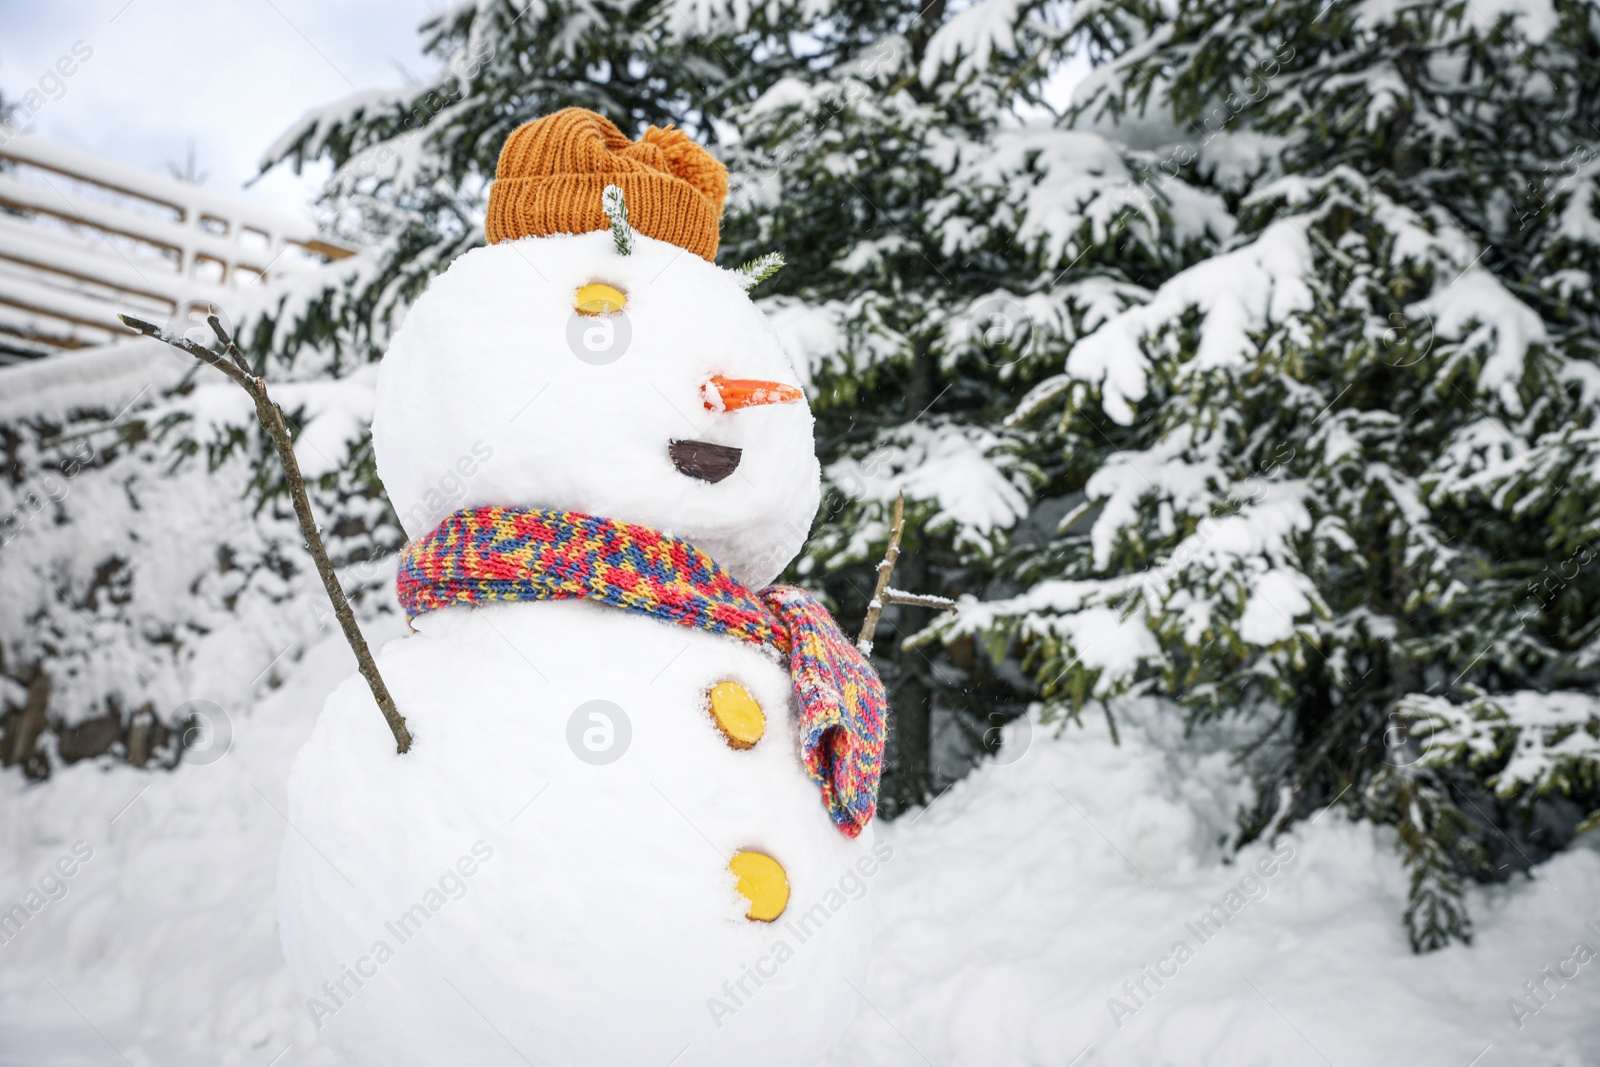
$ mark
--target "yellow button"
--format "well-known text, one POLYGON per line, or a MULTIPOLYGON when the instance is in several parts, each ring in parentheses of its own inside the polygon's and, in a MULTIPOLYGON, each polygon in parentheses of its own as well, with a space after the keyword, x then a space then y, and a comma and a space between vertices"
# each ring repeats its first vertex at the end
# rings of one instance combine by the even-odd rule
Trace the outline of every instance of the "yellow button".
POLYGON ((744 687, 733 681, 722 681, 710 690, 710 705, 713 718, 731 748, 748 749, 754 746, 764 734, 765 718, 760 706, 744 687))
POLYGON ((626 303, 626 296, 614 287, 601 283, 590 283, 582 287, 577 291, 575 299, 575 310, 582 314, 596 316, 621 311, 626 303))
POLYGON ((737 889, 750 903, 746 918, 767 922, 775 920, 785 910, 789 897, 789 885, 785 871, 777 861, 765 854, 753 851, 739 851, 730 861, 728 867, 738 878, 737 889))

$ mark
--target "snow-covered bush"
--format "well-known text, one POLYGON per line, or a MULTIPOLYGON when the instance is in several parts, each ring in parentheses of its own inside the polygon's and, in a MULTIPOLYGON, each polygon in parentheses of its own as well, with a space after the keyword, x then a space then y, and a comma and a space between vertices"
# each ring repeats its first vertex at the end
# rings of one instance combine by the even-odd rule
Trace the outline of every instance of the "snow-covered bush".
MULTIPOLYGON (((116 347, 54 357, 7 371, 11 395, 0 409, 0 610, 0 762, 41 778, 61 763, 109 754, 140 765, 173 765, 187 745, 208 746, 258 685, 272 683, 308 641, 332 624, 331 612, 300 547, 301 539, 287 500, 260 491, 267 458, 242 426, 250 411, 230 383, 202 368, 185 368, 163 344, 138 341, 116 347)), ((357 604, 392 571, 387 502, 351 484, 367 458, 356 450, 369 414, 370 384, 356 378, 284 385, 278 392, 296 427, 300 453, 320 514, 338 516, 324 531, 357 604)))

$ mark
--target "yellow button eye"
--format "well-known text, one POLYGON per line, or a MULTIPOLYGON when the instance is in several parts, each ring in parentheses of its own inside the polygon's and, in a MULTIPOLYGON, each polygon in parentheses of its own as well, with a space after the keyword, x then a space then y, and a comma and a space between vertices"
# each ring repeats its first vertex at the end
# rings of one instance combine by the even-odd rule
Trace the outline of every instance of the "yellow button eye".
POLYGON ((765 718, 760 706, 750 694, 737 682, 723 681, 712 687, 709 696, 710 707, 714 721, 723 734, 729 746, 736 749, 748 749, 755 745, 764 734, 765 718))
POLYGON ((737 890, 749 903, 747 918, 758 921, 771 922, 781 915, 785 909, 790 895, 790 888, 784 868, 773 858, 763 853, 752 851, 740 851, 735 854, 728 864, 728 869, 737 876, 737 890))
POLYGON ((576 292, 574 308, 580 314, 595 316, 621 311, 626 303, 626 296, 619 290, 603 283, 588 283, 576 292))

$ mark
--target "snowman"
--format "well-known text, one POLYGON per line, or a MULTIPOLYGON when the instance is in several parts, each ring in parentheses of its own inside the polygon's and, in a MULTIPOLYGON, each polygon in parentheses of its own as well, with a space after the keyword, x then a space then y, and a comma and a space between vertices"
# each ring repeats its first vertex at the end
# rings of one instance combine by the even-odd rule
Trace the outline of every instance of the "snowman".
POLYGON ((573 108, 519 127, 504 145, 488 207, 488 245, 458 257, 415 304, 380 365, 373 429, 378 471, 411 540, 399 562, 399 594, 414 632, 385 646, 377 661, 416 742, 398 757, 366 685, 354 676, 333 693, 292 769, 277 901, 288 970, 320 1036, 350 1063, 378 1065, 811 1066, 843 1032, 860 1000, 869 947, 869 882, 893 853, 871 831, 886 708, 879 678, 809 594, 769 585, 800 549, 820 500, 811 413, 775 331, 746 295, 751 278, 713 265, 727 172, 681 131, 650 129, 635 143, 599 115, 573 108))

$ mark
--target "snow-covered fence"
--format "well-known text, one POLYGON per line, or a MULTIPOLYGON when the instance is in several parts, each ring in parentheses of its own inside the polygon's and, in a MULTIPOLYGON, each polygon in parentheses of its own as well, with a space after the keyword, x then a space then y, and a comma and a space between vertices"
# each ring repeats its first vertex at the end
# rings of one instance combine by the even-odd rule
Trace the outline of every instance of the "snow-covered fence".
POLYGON ((258 207, 244 201, 19 135, 0 145, 0 364, 103 343, 125 334, 114 316, 130 311, 160 321, 204 315, 205 307, 230 305, 229 294, 267 284, 282 273, 354 255, 353 250, 319 236, 311 222, 258 207))
MULTIPOLYGON (((118 312, 201 331, 209 307, 246 319, 289 293, 316 293, 328 274, 360 261, 352 250, 318 236, 313 223, 17 135, 0 146, 0 765, 40 779, 59 766, 105 755, 142 766, 175 766, 194 741, 198 722, 225 721, 323 622, 299 606, 297 535, 289 518, 251 492, 253 449, 227 436, 228 407, 212 403, 224 384, 192 379, 195 368, 156 342, 134 337, 115 320, 118 312)), ((300 425, 313 426, 316 407, 298 397, 300 425)), ((341 457, 345 450, 323 439, 321 448, 341 457)))

